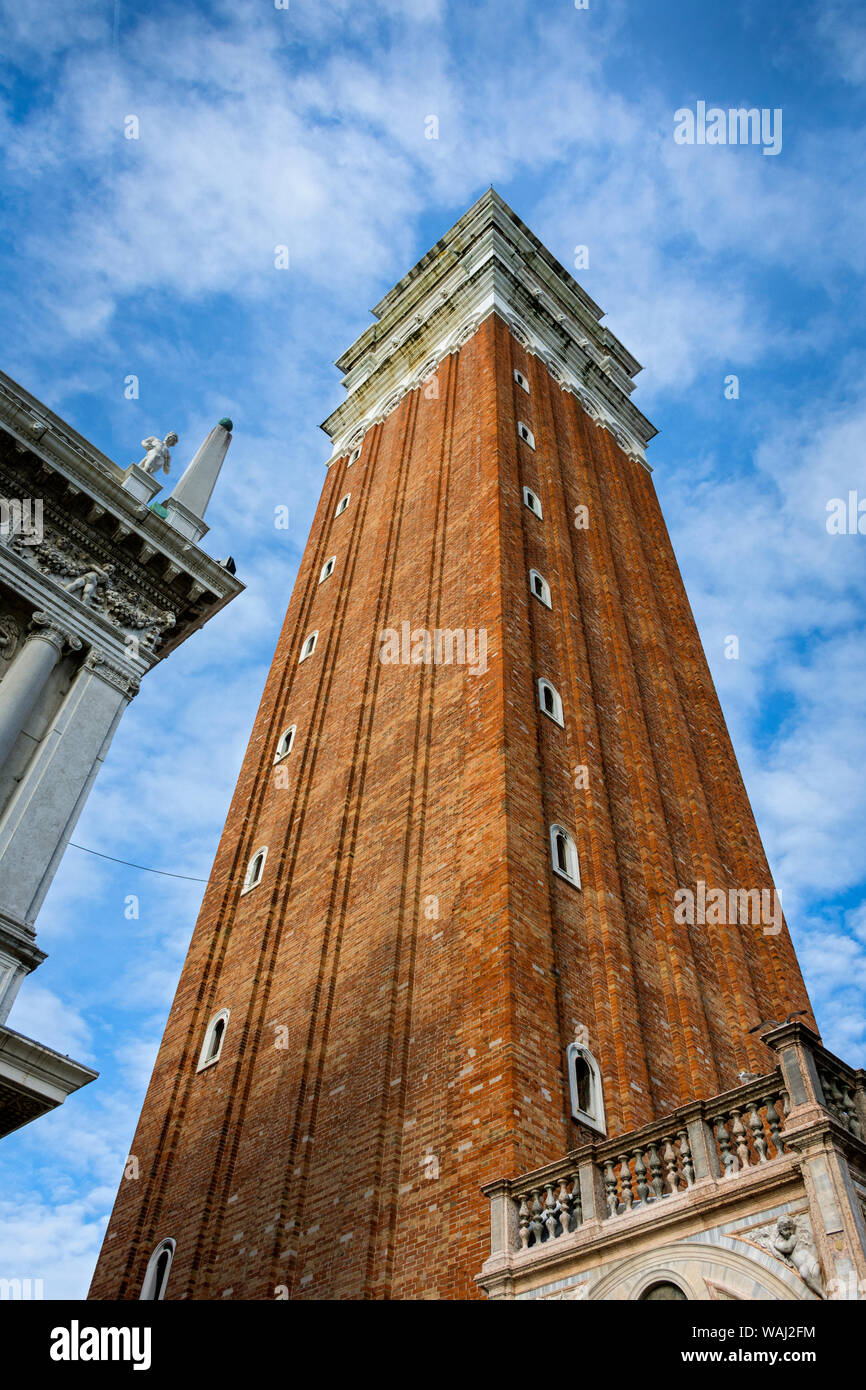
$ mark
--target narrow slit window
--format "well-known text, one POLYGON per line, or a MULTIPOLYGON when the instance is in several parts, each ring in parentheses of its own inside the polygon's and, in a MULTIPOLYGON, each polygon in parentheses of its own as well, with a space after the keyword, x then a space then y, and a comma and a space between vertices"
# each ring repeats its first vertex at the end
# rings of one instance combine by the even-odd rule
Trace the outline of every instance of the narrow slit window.
POLYGON ((575 1041, 567 1048, 567 1065, 572 1115, 575 1120, 588 1125, 602 1133, 606 1133, 601 1074, 598 1063, 589 1048, 575 1041))
POLYGON ((563 706, 561 697, 553 685, 547 679, 543 678, 538 681, 539 699, 540 706, 543 712, 560 725, 564 725, 563 706))
POLYGON ((255 852, 249 862, 245 876, 242 892, 245 893, 250 891, 262 881, 267 854, 267 847, 262 847, 255 852))
POLYGON ((146 1270, 139 1301, 163 1301, 176 1243, 173 1239, 169 1238, 162 1241, 156 1248, 150 1258, 146 1270))
POLYGON ((225 1037, 229 1013, 229 1009, 222 1009, 209 1022, 200 1054, 197 1071, 201 1071, 213 1065, 219 1060, 225 1037))
POLYGON ((553 825, 550 829, 550 842, 553 868, 556 873, 577 887, 581 886, 579 859, 576 845, 572 837, 566 829, 560 825, 553 825))
POLYGON ((530 393, 530 386, 528 380, 520 370, 515 368, 514 371, 514 380, 526 393, 530 393))
POLYGON ((361 452, 361 447, 356 447, 352 452, 349 458, 347 466, 350 466, 360 458, 361 452))
POLYGON ((210 1037, 209 1047, 205 1060, 209 1062, 216 1060, 220 1054, 223 1036, 225 1031, 225 1019, 219 1019, 215 1025, 210 1037))
POLYGON ((299 658, 299 663, 302 662, 312 655, 316 647, 318 631, 315 631, 308 635, 303 644, 299 658))
POLYGON ((541 502, 537 495, 528 487, 523 487, 523 496, 524 502, 528 509, 534 513, 537 517, 542 518, 543 515, 541 502))
POLYGON ((351 494, 349 492, 340 499, 335 512, 335 518, 343 514, 349 505, 351 494))
POLYGON ((334 570, 336 560, 336 556, 331 556, 325 562, 320 572, 319 582, 320 584, 330 577, 334 570))
POLYGON ((296 726, 290 726, 280 737, 278 741, 274 759, 275 763, 279 762, 291 753, 296 733, 296 726))
POLYGON ((531 590, 535 597, 548 607, 552 607, 552 602, 550 586, 546 580, 538 571, 531 569, 529 573, 531 590))
POLYGON ((592 1076, 589 1066, 584 1057, 578 1057, 575 1061, 575 1083, 578 1106, 583 1112, 592 1113, 592 1076))
POLYGON ((533 449, 535 449, 535 438, 532 432, 524 422, 519 421, 517 425, 519 437, 533 449))

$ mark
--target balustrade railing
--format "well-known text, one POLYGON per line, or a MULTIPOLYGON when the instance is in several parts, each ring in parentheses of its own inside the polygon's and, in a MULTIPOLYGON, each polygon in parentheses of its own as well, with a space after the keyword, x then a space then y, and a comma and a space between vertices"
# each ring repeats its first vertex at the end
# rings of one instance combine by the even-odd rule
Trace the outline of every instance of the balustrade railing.
MULTIPOLYGON (((507 1231, 506 1248, 537 1249, 571 1236, 580 1242, 580 1232, 646 1212, 673 1210, 694 1187, 703 1192, 709 1185, 759 1173, 789 1153, 786 1136, 790 1103, 783 1077, 788 1078, 797 1097, 797 1134, 814 1121, 815 1107, 823 1106, 858 1144, 849 1146, 856 1161, 866 1138, 866 1071, 852 1069, 821 1046, 819 1038, 808 1027, 789 1021, 773 1030, 771 1044, 782 1056, 782 1063, 767 1075, 748 1079, 734 1090, 683 1106, 667 1117, 615 1139, 598 1138, 566 1156, 563 1161, 487 1189, 492 1199, 505 1204, 498 1230, 507 1231)), ((799 1152, 792 1135, 791 1147, 799 1152)))
POLYGON ((845 1129, 858 1139, 863 1139, 863 1124, 856 1097, 858 1090, 863 1097, 863 1079, 837 1059, 826 1055, 817 1062, 818 1075, 827 1109, 840 1121, 845 1129))
POLYGON ((596 1216, 602 1220, 620 1219, 626 1214, 660 1207, 695 1186, 697 1178, 689 1124, 696 1125, 705 1152, 704 1169, 714 1148, 718 1163, 708 1162, 723 1177, 733 1177, 747 1168, 755 1169, 778 1158, 785 1150, 784 1133, 787 1099, 778 1071, 694 1109, 679 1112, 669 1119, 625 1137, 619 1146, 608 1140, 591 1144, 562 1163, 531 1175, 513 1187, 511 1196, 517 1207, 519 1248, 537 1248, 578 1231, 585 1218, 581 1189, 581 1171, 594 1190, 603 1193, 596 1216))
POLYGON ((694 1165, 686 1127, 662 1135, 658 1140, 650 1140, 633 1148, 624 1148, 622 1153, 601 1162, 608 1215, 612 1217, 672 1196, 691 1187, 695 1181, 694 1165))
POLYGON ((744 1169, 765 1163, 778 1156, 784 1149, 783 1129, 787 1108, 787 1098, 784 1090, 775 1083, 757 1096, 752 1096, 744 1102, 724 1105, 720 1108, 711 1110, 711 1124, 722 1171, 725 1176, 733 1176, 744 1169))
POLYGON ((518 1225, 521 1248, 542 1244, 577 1229, 582 1221, 582 1207, 578 1172, 575 1168, 573 1172, 563 1171, 560 1179, 529 1187, 514 1195, 518 1206, 518 1225))

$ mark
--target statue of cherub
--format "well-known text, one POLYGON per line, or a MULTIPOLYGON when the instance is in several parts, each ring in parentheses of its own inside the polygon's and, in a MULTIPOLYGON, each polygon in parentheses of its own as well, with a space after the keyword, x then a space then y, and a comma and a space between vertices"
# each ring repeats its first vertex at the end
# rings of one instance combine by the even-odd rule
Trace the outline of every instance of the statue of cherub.
POLYGON ((789 1215, 783 1215, 779 1217, 773 1242, 773 1248, 778 1255, 795 1269, 809 1289, 821 1299, 825 1297, 822 1273, 819 1261, 808 1243, 800 1243, 800 1235, 795 1220, 789 1215))
POLYGON ((96 566, 84 571, 74 578, 65 582, 62 587, 69 593, 74 593, 79 590, 81 602, 87 605, 100 586, 109 584, 115 567, 109 564, 102 568, 96 566))
POLYGON ((151 475, 155 475, 161 469, 167 476, 170 472, 170 449, 176 445, 178 441, 177 433, 169 432, 162 441, 155 436, 149 436, 142 441, 142 447, 147 451, 145 456, 138 465, 151 475))

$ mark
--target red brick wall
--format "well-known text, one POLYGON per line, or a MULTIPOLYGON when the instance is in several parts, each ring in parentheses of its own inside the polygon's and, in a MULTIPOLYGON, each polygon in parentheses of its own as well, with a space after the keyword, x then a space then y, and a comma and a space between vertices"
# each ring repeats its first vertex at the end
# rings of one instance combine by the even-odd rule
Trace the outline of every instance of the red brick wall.
POLYGON ((488 1247, 488 1215, 480 1184, 555 1159, 582 1139, 570 1116, 563 1060, 577 1023, 585 1024, 603 1071, 608 1130, 616 1134, 735 1083, 738 1068, 771 1064, 749 1026, 809 1005, 787 934, 765 937, 757 926, 688 928, 672 922, 677 885, 772 886, 768 869, 649 475, 491 318, 436 373, 437 393, 418 389, 366 437, 359 462, 333 464, 328 474, 133 1144, 142 1176, 122 1182, 90 1296, 137 1298, 149 1252, 167 1235, 178 1241, 167 1297, 273 1298, 281 1286, 297 1298, 468 1298, 488 1247), (414 628, 487 629, 488 670, 472 676, 466 666, 382 665, 378 633, 407 621, 414 628), (581 891, 551 873, 547 829, 554 820, 571 829, 581 853, 581 891), (195 1069, 208 1018, 221 1007, 232 1010, 219 1063, 200 1074, 195 1069), (551 679, 565 700, 565 729, 537 712, 536 680, 551 679), (279 734, 297 723, 286 788, 275 786, 273 755, 279 734), (241 897, 244 867, 260 845, 269 848, 263 883, 241 897), (530 565, 551 582, 552 610, 529 594, 530 565), (543 521, 522 505, 524 483, 542 498, 543 521), (518 417, 535 432, 535 452, 516 438, 518 417), (317 651, 299 666, 300 645, 317 628, 317 651), (573 526, 576 505, 589 506, 589 530, 573 526), (318 585, 323 560, 337 553, 334 576, 318 585), (515 365, 531 380, 529 397, 512 379, 515 365), (350 509, 335 520, 336 501, 351 489, 350 509), (575 788, 576 766, 589 768, 589 787, 575 788))

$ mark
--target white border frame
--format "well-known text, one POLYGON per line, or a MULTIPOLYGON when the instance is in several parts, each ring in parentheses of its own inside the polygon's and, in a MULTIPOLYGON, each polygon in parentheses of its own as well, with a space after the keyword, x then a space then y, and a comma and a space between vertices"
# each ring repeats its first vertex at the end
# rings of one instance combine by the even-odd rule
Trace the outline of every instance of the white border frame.
POLYGON ((581 882, 579 853, 575 839, 567 829, 559 823, 553 823, 549 829, 549 841, 551 860, 553 871, 565 881, 580 889, 582 886, 581 882), (557 863, 556 842, 556 836, 561 833, 565 836, 571 851, 569 858, 573 858, 575 871, 573 875, 561 869, 557 863))
POLYGON ((227 1032, 227 1028, 230 1012, 229 1008, 223 1008, 213 1015, 207 1026, 196 1070, 198 1073, 216 1064, 220 1059, 227 1032), (220 1020, 224 1021, 225 1025, 222 1031, 219 1048, 215 1055, 208 1057, 209 1045, 215 1029, 220 1020))
POLYGON ((566 1058, 572 1117, 577 1121, 584 1124, 603 1135, 607 1134, 606 1127, 601 1072, 597 1060, 587 1047, 576 1042, 572 1042, 567 1049, 566 1058), (574 1063, 578 1057, 587 1063, 591 1073, 594 1108, 597 1114, 583 1111, 579 1106, 574 1063))

